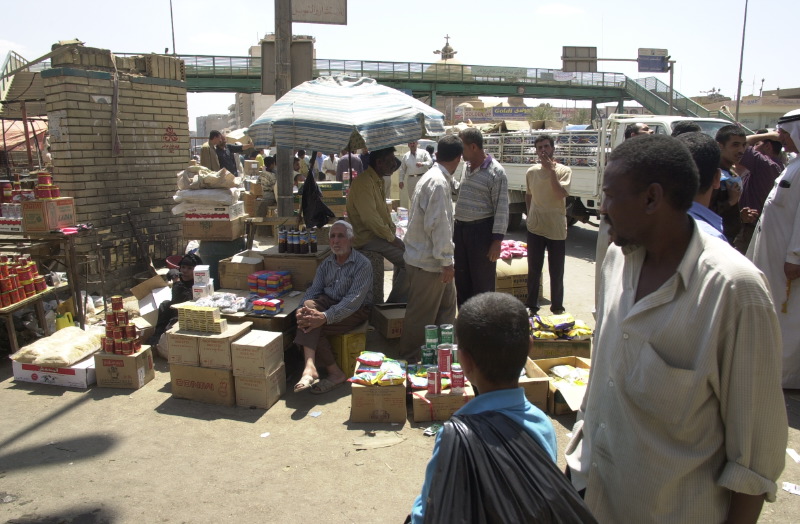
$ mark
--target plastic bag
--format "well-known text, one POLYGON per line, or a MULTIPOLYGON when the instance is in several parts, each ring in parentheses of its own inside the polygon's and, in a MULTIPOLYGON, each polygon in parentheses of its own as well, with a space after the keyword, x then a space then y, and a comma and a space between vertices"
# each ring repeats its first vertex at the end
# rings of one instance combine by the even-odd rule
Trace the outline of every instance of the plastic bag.
POLYGON ((381 366, 385 357, 382 353, 365 351, 361 353, 357 358, 358 362, 365 364, 369 366, 381 366))
POLYGON ((445 423, 441 433, 438 455, 425 510, 424 519, 425 523, 484 523, 507 522, 566 523, 593 523, 597 522, 569 481, 535 439, 518 424, 499 412, 485 412, 479 414, 455 416, 445 423))

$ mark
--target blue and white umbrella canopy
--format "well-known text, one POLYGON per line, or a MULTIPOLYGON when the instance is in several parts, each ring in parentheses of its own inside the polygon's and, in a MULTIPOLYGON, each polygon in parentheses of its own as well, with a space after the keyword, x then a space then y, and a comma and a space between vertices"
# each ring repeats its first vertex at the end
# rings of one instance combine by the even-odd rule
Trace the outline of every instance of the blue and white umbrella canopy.
POLYGON ((273 146, 300 148, 313 151, 338 152, 346 148, 357 149, 365 146, 370 150, 376 150, 409 142, 427 136, 444 135, 444 117, 441 112, 399 91, 379 84, 371 78, 337 77, 321 77, 295 87, 278 100, 249 127, 248 133, 257 148, 273 146))

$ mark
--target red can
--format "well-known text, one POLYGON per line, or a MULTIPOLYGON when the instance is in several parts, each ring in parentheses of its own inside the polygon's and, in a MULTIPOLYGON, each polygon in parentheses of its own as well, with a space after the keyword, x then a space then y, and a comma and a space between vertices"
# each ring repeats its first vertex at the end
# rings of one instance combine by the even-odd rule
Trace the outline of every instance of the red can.
POLYGON ((115 327, 113 330, 113 339, 118 340, 122 340, 124 337, 124 331, 123 329, 119 327, 115 327))
POLYGON ((108 338, 113 339, 113 334, 115 327, 113 326, 109 326, 107 325, 105 329, 106 335, 104 335, 108 338))
POLYGON ((38 199, 48 199, 52 198, 51 194, 51 190, 49 188, 37 187, 36 191, 36 195, 38 199))
POLYGON ((12 290, 14 288, 19 288, 20 286, 20 281, 16 273, 15 272, 11 272, 8 277, 11 281, 12 290))
POLYGON ((0 307, 4 308, 9 306, 12 305, 10 292, 2 292, 4 293, 0 293, 0 307))
POLYGON ((24 282, 27 281, 32 280, 31 270, 26 266, 19 266, 16 270, 17 275, 20 281, 24 282))
POLYGON ((124 338, 127 339, 135 339, 136 337, 136 326, 134 325, 129 325, 131 324, 124 326, 124 338))
POLYGON ((427 377, 428 381, 427 390, 429 394, 441 394, 441 380, 442 376, 438 366, 430 366, 427 370, 427 377))
POLYGON ((451 392, 460 392, 465 386, 465 378, 460 364, 452 364, 451 369, 451 392))
POLYGON ((116 327, 116 313, 112 311, 110 312, 107 311, 105 314, 105 319, 107 328, 108 327, 116 327))
POLYGON ((58 186, 54 185, 51 188, 51 197, 55 199, 56 198, 60 198, 61 194, 60 193, 60 189, 58 186))
POLYGON ((136 339, 133 343, 134 347, 134 353, 136 353, 140 351, 142 346, 142 343, 140 339, 136 339))
POLYGON ((120 344, 121 348, 121 354, 124 355, 129 355, 133 354, 133 347, 132 342, 131 340, 123 339, 120 344))
POLYGON ((128 312, 123 310, 115 311, 116 317, 116 324, 119 328, 128 324, 129 320, 128 312))
POLYGON ((107 336, 105 336, 101 338, 102 342, 102 348, 105 353, 113 353, 114 351, 114 339, 107 336))
POLYGON ((29 265, 30 272, 32 277, 35 278, 39 276, 39 272, 36 263, 32 262, 29 265))
POLYGON ((0 278, 0 293, 2 293, 9 292, 12 288, 12 284, 10 278, 0 278))
POLYGON ((28 296, 32 295, 36 293, 35 285, 33 280, 29 280, 23 283, 23 289, 24 289, 27 296, 28 296))
POLYGON ((11 303, 11 304, 15 304, 21 301, 24 297, 24 290, 22 290, 22 294, 20 288, 16 287, 10 291, 11 303))
POLYGON ((111 297, 112 306, 112 310, 115 311, 120 311, 124 309, 123 302, 123 297, 119 295, 116 295, 111 297))
POLYGON ((0 278, 8 278, 9 276, 9 267, 7 263, 0 262, 0 278))
POLYGON ((447 343, 443 344, 439 344, 437 348, 438 352, 438 360, 437 360, 439 371, 444 375, 449 375, 451 370, 452 356, 452 344, 447 343))
POLYGON ((47 173, 38 173, 37 175, 37 179, 38 185, 52 185, 52 183, 53 179, 51 174, 47 173))
POLYGON ((47 285, 45 279, 45 277, 41 276, 37 276, 34 280, 34 285, 37 292, 41 292, 46 290, 47 289, 47 285))

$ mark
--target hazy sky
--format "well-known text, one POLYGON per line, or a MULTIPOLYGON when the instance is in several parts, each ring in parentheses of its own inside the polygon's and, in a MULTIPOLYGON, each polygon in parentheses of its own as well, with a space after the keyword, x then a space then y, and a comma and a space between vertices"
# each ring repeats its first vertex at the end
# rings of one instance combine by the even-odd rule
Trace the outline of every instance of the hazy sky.
MULTIPOLYGON (((294 23, 293 33, 315 36, 317 58, 378 60, 404 62, 435 62, 439 57, 432 52, 444 45, 444 35, 449 34, 458 60, 465 64, 527 67, 560 68, 562 46, 596 46, 600 58, 636 58, 637 48, 666 48, 676 62, 675 89, 690 97, 717 87, 725 95, 735 98, 745 1, 674 0, 661 4, 645 1, 599 0, 546 1, 512 0, 437 2, 426 1, 348 0, 348 26, 294 23)), ((169 0, 108 1, 90 0, 38 0, 34 16, 30 3, 1 0, 4 21, 3 30, 0 34, 0 60, 12 49, 29 60, 46 53, 55 41, 77 38, 91 46, 119 52, 161 52, 172 47, 169 0)), ((274 4, 270 1, 243 1, 173 0, 176 50, 180 54, 241 56, 265 34, 274 32, 274 4)), ((800 69, 789 31, 781 30, 782 20, 795 25, 800 21, 800 0, 753 0, 749 2, 742 88, 743 95, 758 94, 763 77, 765 90, 800 86, 800 69)), ((190 128, 195 128, 195 116, 226 112, 233 99, 233 94, 189 94, 190 128)), ((633 62, 600 62, 597 69, 640 77, 633 62)), ((661 81, 668 82, 668 74, 660 74, 661 81)))

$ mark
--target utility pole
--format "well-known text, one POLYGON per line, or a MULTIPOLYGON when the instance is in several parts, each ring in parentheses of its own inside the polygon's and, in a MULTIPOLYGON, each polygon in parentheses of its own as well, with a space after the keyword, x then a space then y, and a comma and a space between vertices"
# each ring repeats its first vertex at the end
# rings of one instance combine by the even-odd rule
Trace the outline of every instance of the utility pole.
MULTIPOLYGON (((275 0, 275 47, 276 59, 275 63, 276 71, 275 96, 276 102, 291 89, 291 77, 290 49, 292 38, 292 19, 291 0, 275 0)), ((292 156, 293 150, 289 147, 277 147, 276 161, 278 197, 278 216, 283 217, 292 217, 294 208, 293 203, 292 187, 293 183, 292 156)))
POLYGON ((174 20, 173 11, 172 0, 170 0, 170 16, 171 20, 172 40, 173 46, 172 51, 173 49, 173 55, 176 55, 175 41, 174 20))
POLYGON ((743 58, 745 39, 746 24, 747 16, 748 4, 748 0, 745 0, 745 8, 743 25, 742 34, 742 40, 740 56, 740 63, 738 79, 737 90, 736 102, 735 119, 738 123, 739 119, 739 112, 741 97, 742 76, 743 62, 743 58))

